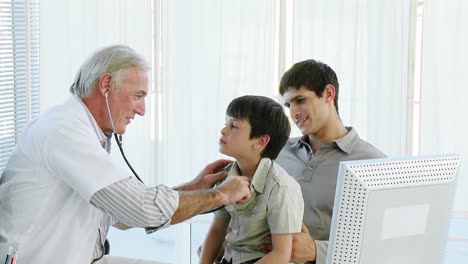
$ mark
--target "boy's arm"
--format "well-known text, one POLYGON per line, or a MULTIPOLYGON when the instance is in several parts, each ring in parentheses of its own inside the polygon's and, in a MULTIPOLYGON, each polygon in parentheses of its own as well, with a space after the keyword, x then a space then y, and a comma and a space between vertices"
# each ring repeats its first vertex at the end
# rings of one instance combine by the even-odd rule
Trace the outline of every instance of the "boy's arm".
POLYGON ((292 247, 292 238, 293 234, 271 234, 272 244, 272 251, 267 254, 256 263, 260 264, 265 263, 277 263, 279 264, 288 263, 290 259, 292 247))
POLYGON ((198 263, 205 264, 212 264, 215 260, 217 256, 219 251, 222 246, 225 239, 227 228, 231 217, 222 217, 215 215, 202 247, 200 258, 200 262, 198 263))

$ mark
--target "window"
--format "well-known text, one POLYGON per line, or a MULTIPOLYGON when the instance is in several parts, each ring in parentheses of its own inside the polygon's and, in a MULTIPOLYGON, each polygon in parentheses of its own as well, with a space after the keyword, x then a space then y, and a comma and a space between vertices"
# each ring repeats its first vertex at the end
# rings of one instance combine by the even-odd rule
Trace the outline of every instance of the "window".
POLYGON ((38 114, 39 110, 39 1, 30 0, 20 1, 8 1, 0 0, 0 111, 0 170, 2 172, 14 147, 22 127, 33 117, 38 114))

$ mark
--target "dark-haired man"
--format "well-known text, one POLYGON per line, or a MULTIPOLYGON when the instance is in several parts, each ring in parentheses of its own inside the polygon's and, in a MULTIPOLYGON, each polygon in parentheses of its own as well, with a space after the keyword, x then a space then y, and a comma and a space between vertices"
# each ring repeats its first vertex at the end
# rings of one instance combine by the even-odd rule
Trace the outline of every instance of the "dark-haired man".
MULTIPOLYGON (((354 128, 344 126, 339 116, 338 105, 339 83, 336 75, 332 68, 321 62, 313 60, 307 60, 295 64, 283 75, 279 88, 280 93, 283 97, 285 106, 289 108, 291 117, 302 133, 303 137, 293 138, 288 141, 276 160, 286 171, 298 181, 301 186, 304 199, 304 223, 301 234, 294 234, 291 261, 325 264, 328 245, 338 170, 340 161, 380 158, 386 155, 370 144, 361 139, 354 128)), ((269 246, 261 246, 268 251, 269 246)))

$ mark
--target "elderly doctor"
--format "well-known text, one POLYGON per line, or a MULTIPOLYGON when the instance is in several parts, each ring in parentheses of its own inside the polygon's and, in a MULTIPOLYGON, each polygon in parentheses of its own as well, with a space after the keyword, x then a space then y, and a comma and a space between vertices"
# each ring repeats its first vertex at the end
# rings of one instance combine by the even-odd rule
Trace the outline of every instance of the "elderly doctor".
POLYGON ((207 165, 193 181, 174 189, 164 186, 148 187, 127 174, 127 170, 114 162, 109 155, 111 134, 123 135, 127 126, 135 116, 145 114, 145 97, 148 91, 148 66, 144 59, 133 50, 124 46, 110 46, 98 51, 86 60, 77 74, 71 89, 72 96, 64 103, 53 108, 25 126, 12 155, 0 180, 0 261, 3 261, 10 247, 20 252, 19 263, 77 263, 152 263, 148 262, 114 262, 109 258, 103 258, 103 246, 110 224, 122 229, 133 227, 143 227, 149 233, 159 228, 181 222, 199 213, 221 206, 245 201, 250 198, 249 181, 244 177, 237 177, 214 189, 205 190, 227 175, 215 172, 226 165, 228 161, 222 160, 207 165))

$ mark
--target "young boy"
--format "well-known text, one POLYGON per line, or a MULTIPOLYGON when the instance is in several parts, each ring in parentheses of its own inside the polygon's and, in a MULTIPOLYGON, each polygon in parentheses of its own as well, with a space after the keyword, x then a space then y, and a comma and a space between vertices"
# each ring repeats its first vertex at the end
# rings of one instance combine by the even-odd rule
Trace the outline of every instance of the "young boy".
POLYGON ((281 105, 269 98, 260 96, 244 96, 235 99, 230 103, 226 111, 226 125, 221 131, 221 137, 219 141, 219 151, 236 159, 229 172, 229 177, 243 175, 251 178, 251 187, 252 197, 245 204, 228 206, 216 212, 214 218, 203 245, 199 263, 212 264, 226 239, 226 245, 223 259, 221 263, 243 264, 254 263, 288 263, 291 255, 292 241, 292 234, 300 232, 303 218, 304 204, 299 184, 278 165, 273 161, 277 156, 288 139, 290 132, 290 124, 281 105), (264 244, 263 238, 271 233, 271 239, 273 250, 267 254, 259 251, 259 245, 264 244))

